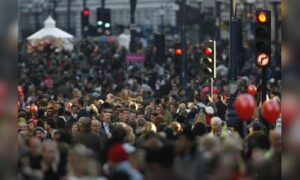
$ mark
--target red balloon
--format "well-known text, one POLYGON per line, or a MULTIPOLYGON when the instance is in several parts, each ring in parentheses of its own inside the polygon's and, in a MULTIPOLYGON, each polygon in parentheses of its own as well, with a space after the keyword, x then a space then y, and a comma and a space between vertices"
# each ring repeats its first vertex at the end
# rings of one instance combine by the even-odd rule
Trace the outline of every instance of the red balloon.
POLYGON ((284 96, 282 102, 281 110, 282 114, 282 127, 285 128, 289 128, 295 121, 298 116, 299 118, 300 113, 299 112, 300 105, 297 100, 296 97, 290 96, 284 96))
POLYGON ((18 86, 18 97, 22 97, 24 95, 23 92, 23 88, 20 86, 18 86))
POLYGON ((36 113, 38 110, 37 106, 33 104, 29 107, 29 112, 32 113, 36 113))
POLYGON ((248 85, 247 89, 247 93, 253 96, 256 96, 257 90, 256 86, 254 85, 248 85))
POLYGON ((256 105, 255 106, 255 102, 254 97, 248 94, 240 94, 235 101, 234 106, 236 112, 239 118, 240 118, 244 121, 248 121, 252 116, 254 114, 256 105))
POLYGON ((262 106, 262 114, 263 116, 269 123, 274 124, 276 123, 276 121, 278 118, 280 114, 280 107, 278 102, 272 99, 271 100, 265 101, 262 106))

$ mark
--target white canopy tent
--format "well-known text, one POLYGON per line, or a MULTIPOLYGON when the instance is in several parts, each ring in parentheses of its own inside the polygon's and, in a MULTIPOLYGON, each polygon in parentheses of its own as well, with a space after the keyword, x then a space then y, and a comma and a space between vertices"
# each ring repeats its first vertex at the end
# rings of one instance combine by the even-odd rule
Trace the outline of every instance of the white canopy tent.
POLYGON ((74 37, 74 36, 56 27, 56 21, 50 16, 49 16, 44 23, 44 28, 35 33, 26 39, 31 40, 43 39, 48 37, 55 38, 69 39, 73 39, 74 37))
POLYGON ((44 28, 43 28, 37 32, 27 38, 27 40, 29 40, 31 44, 38 44, 42 41, 47 40, 51 40, 53 44, 57 45, 57 46, 62 48, 71 50, 73 49, 73 45, 72 41, 74 38, 74 36, 56 27, 56 22, 50 15, 44 22, 44 28))

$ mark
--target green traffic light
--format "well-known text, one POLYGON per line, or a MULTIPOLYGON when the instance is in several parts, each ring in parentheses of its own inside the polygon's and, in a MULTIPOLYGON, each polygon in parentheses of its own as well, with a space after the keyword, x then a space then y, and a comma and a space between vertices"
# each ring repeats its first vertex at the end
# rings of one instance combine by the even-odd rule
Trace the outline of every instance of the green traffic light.
POLYGON ((103 21, 97 21, 97 25, 101 26, 102 24, 103 26, 103 21))
POLYGON ((110 23, 105 23, 105 28, 110 28, 110 23))

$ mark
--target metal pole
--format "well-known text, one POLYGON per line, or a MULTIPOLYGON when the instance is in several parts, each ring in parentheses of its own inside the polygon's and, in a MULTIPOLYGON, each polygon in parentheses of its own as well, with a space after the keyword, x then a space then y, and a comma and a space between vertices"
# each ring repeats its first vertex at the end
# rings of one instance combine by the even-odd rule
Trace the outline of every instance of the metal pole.
MULTIPOLYGON (((203 40, 202 35, 201 24, 202 26, 202 18, 199 18, 199 22, 198 20, 199 26, 199 32, 198 30, 199 36, 199 44, 202 43, 203 40)), ((199 10, 200 14, 199 12, 200 16, 202 16, 202 2, 199 2, 199 10)))
POLYGON ((136 52, 135 41, 136 32, 135 31, 135 12, 137 0, 130 0, 130 26, 131 34, 130 47, 130 51, 131 53, 135 53, 136 52))
POLYGON ((221 32, 220 26, 221 24, 221 1, 217 0, 216 1, 216 23, 215 27, 217 28, 216 33, 216 40, 218 41, 220 40, 221 32))
POLYGON ((101 0, 101 5, 103 11, 105 7, 105 0, 101 0))
POLYGON ((279 51, 279 20, 278 9, 278 5, 281 3, 280 2, 275 2, 277 1, 273 2, 274 13, 275 19, 275 54, 276 64, 277 66, 281 66, 281 57, 279 51))
POLYGON ((267 92, 267 67, 263 68, 262 69, 262 82, 261 86, 262 85, 261 98, 262 102, 261 100, 262 104, 265 100, 266 102, 267 92))
POLYGON ((181 38, 182 56, 181 74, 181 87, 186 90, 187 77, 186 70, 186 37, 186 26, 185 22, 186 14, 186 0, 182 0, 181 3, 181 38))
POLYGON ((212 99, 214 94, 213 91, 213 85, 214 81, 213 78, 210 78, 210 95, 212 99))
POLYGON ((83 0, 83 8, 85 9, 87 6, 86 0, 83 0))
POLYGON ((69 33, 71 30, 71 0, 68 0, 67 3, 67 27, 69 33))
POLYGON ((57 0, 53 0, 53 7, 52 11, 53 17, 56 21, 57 18, 56 10, 57 4, 57 0))
MULTIPOLYGON (((228 102, 228 115, 230 122, 240 123, 239 119, 237 118, 236 113, 234 109, 234 102, 238 94, 237 81, 237 74, 238 54, 238 24, 239 22, 234 13, 236 11, 234 6, 237 5, 233 3, 233 0, 230 0, 231 3, 230 6, 230 51, 229 80, 230 96, 228 102)), ((241 128, 239 132, 242 137, 243 135, 243 128, 242 130, 241 128)))

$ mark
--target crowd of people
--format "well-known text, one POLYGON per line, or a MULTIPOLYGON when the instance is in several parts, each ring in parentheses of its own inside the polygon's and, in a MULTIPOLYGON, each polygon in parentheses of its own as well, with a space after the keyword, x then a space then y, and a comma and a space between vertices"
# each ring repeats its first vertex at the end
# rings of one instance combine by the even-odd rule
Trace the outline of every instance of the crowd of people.
MULTIPOLYGON (((281 165, 281 130, 271 127, 266 127, 262 121, 261 114, 257 111, 245 129, 238 123, 229 123, 228 110, 229 89, 228 84, 228 44, 224 42, 218 44, 218 76, 215 82, 214 96, 210 97, 208 89, 209 83, 203 76, 201 70, 202 45, 188 44, 187 65, 189 79, 187 89, 181 89, 179 76, 180 64, 174 53, 174 42, 166 42, 165 61, 159 62, 155 55, 156 49, 153 43, 144 48, 141 43, 137 43, 137 49, 146 55, 146 62, 141 66, 125 62, 127 50, 114 44, 106 45, 87 40, 82 40, 76 43, 73 51, 67 51, 45 43, 34 48, 25 43, 20 43, 19 66, 19 83, 20 89, 18 105, 19 106, 18 117, 19 176, 23 179, 118 179, 122 180, 159 179, 182 179, 186 180, 207 179, 280 179, 281 165)), ((239 93, 245 93, 249 84, 259 85, 259 72, 251 55, 246 56, 239 71, 239 93)), ((269 73, 268 92, 269 97, 280 99, 280 68, 274 66, 269 73)))

